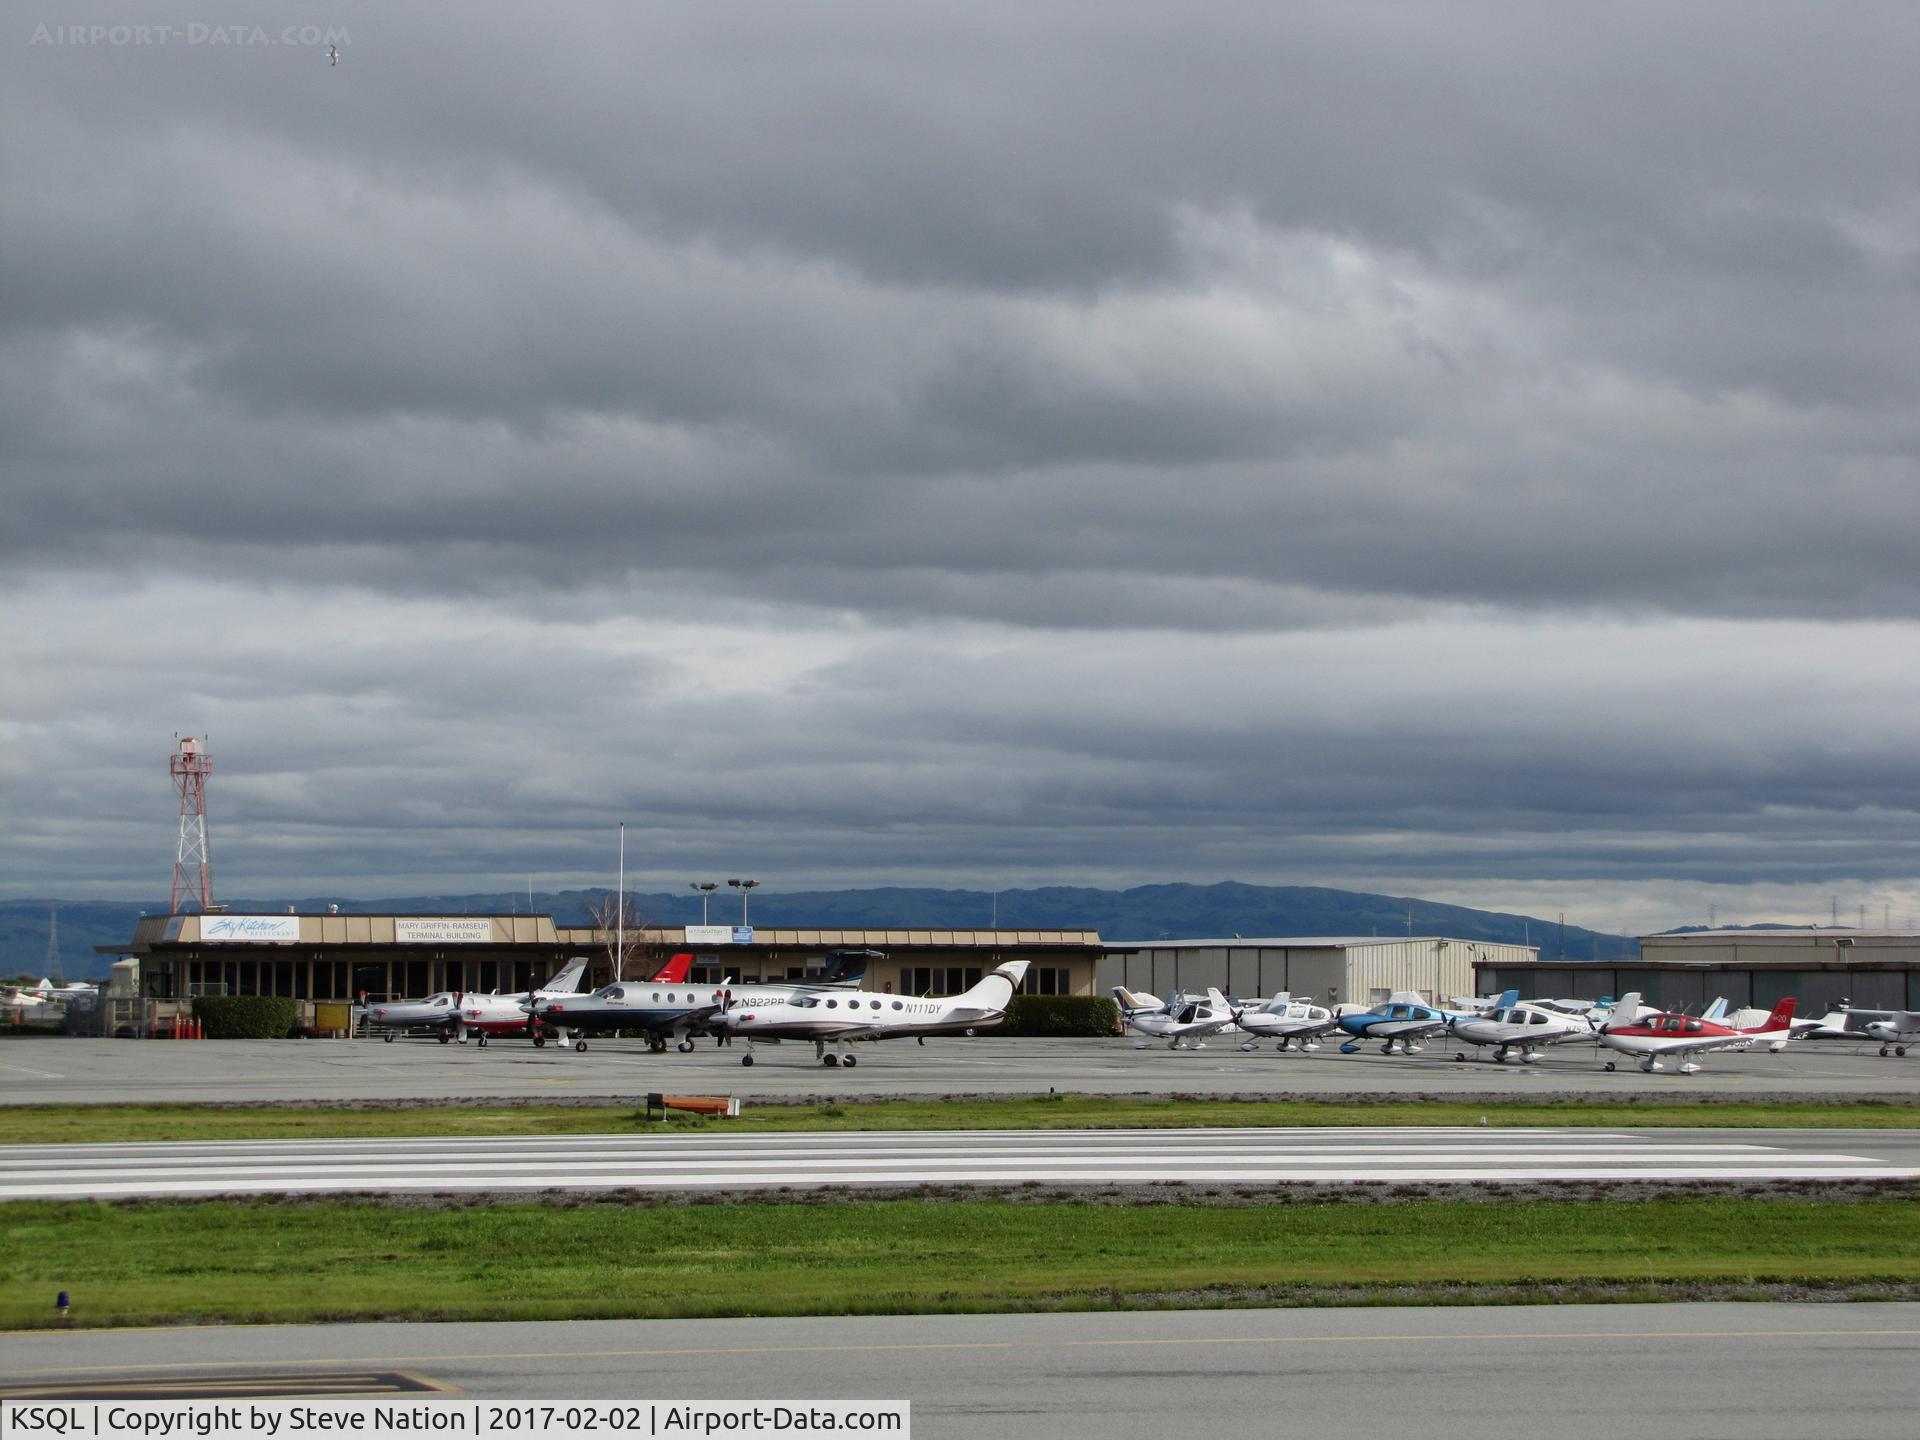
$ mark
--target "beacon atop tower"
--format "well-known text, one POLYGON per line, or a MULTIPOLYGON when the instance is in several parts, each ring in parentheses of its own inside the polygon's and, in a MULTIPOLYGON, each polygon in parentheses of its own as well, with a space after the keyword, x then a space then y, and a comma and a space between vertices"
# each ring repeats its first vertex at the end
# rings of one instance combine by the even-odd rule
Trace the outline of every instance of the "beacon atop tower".
POLYGON ((206 782, 212 771, 212 758, 194 737, 177 737, 179 750, 170 759, 170 771, 180 799, 179 839, 169 908, 172 913, 181 913, 183 902, 195 900, 203 913, 212 908, 211 865, 206 823, 206 782))

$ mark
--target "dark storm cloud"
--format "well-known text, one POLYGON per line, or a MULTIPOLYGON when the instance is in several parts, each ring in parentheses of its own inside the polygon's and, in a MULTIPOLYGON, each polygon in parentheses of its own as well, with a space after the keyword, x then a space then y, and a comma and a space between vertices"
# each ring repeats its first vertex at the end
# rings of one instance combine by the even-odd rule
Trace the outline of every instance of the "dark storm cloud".
POLYGON ((0 410, 11 734, 72 759, 76 803, 35 822, 42 856, 122 833, 109 794, 147 748, 102 729, 129 693, 219 732, 247 842, 342 878, 579 869, 579 823, 657 814, 659 847, 804 865, 1143 878, 1167 874, 1545 880, 1913 875, 1902 827, 1920 806, 1905 742, 1874 717, 1908 699, 1877 654, 1910 652, 1920 605, 1920 366, 1920 102, 1908 73, 1920 22, 1908 5, 1809 6, 724 4, 245 7, 244 14, 109 4, 16 21, 0 56, 0 410), (344 25, 340 66, 313 47, 38 43, 39 24, 344 25))

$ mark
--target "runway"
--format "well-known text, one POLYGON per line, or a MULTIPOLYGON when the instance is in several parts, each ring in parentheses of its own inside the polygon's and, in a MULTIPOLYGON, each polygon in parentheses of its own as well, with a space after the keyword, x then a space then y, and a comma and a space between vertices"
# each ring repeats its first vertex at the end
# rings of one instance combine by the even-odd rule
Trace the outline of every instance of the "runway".
POLYGON ((503 1039, 481 1049, 421 1039, 191 1042, 92 1039, 0 1040, 0 1104, 213 1102, 293 1103, 506 1100, 635 1100, 650 1091, 729 1094, 753 1100, 1070 1093, 1322 1097, 1404 1095, 1616 1098, 1672 1095, 1827 1100, 1882 1096, 1909 1104, 1920 1086, 1920 1059, 1881 1059, 1869 1048, 1801 1041, 1782 1053, 1713 1053, 1697 1075, 1647 1074, 1630 1064, 1606 1073, 1592 1046, 1560 1046, 1533 1065, 1456 1062, 1446 1045, 1413 1056, 1341 1055, 1331 1045, 1312 1055, 1240 1050, 1229 1041, 1200 1050, 1138 1049, 1126 1039, 1027 1039, 987 1036, 860 1045, 858 1068, 824 1068, 804 1043, 761 1048, 755 1067, 741 1066, 741 1047, 719 1048, 704 1042, 691 1054, 651 1054, 639 1041, 594 1039, 586 1054, 503 1039))
POLYGON ((1708 1304, 1259 1310, 490 1324, 329 1325, 16 1334, 0 1339, 0 1390, 111 1377, 171 1383, 211 1371, 298 1379, 344 1371, 399 1371, 455 1392, 494 1400, 909 1399, 920 1440, 990 1440, 1042 1435, 1065 1440, 1159 1440, 1203 1424, 1216 1433, 1354 1435, 1409 1428, 1427 1440, 1531 1440, 1545 1427, 1564 1440, 1674 1433, 1779 1440, 1828 1435, 1864 1440, 1911 1436, 1919 1404, 1920 1304, 1708 1304))
POLYGON ((1493 1183, 1555 1181, 1743 1181, 1909 1179, 1920 1177, 1920 1136, 1898 1131, 1611 1131, 1476 1128, 1353 1128, 1055 1131, 875 1132, 810 1135, 594 1135, 449 1139, 299 1140, 19 1146, 0 1149, 0 1199, 585 1190, 738 1191, 774 1187, 966 1185, 1228 1185, 1250 1187, 1302 1182, 1493 1183))

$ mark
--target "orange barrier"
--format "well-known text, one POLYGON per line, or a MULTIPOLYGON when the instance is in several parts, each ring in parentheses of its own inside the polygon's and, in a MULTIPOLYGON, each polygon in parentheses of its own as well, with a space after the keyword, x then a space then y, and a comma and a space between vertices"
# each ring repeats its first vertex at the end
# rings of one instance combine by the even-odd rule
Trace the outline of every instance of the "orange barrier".
POLYGON ((649 1119, 657 1109, 663 1116, 666 1110, 678 1110, 724 1117, 737 1117, 740 1112, 740 1102, 736 1097, 722 1096, 691 1096, 671 1095, 654 1092, 648 1094, 646 1103, 649 1119))

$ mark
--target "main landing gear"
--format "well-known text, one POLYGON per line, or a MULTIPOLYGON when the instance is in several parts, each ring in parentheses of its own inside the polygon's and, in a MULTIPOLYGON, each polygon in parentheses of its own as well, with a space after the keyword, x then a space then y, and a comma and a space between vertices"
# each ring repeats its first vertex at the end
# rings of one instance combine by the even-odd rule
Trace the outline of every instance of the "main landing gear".
POLYGON ((816 1040, 816 1056, 825 1067, 832 1068, 843 1065, 847 1068, 853 1068, 857 1063, 857 1057, 850 1052, 838 1053, 827 1049, 827 1042, 816 1040))
POLYGON ((1895 1056, 1904 1057, 1907 1053, 1905 1045, 1890 1046, 1882 1045, 1879 1050, 1879 1054, 1882 1058, 1889 1056, 1890 1052, 1895 1056))

